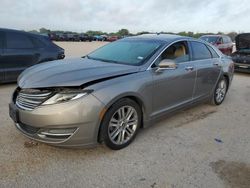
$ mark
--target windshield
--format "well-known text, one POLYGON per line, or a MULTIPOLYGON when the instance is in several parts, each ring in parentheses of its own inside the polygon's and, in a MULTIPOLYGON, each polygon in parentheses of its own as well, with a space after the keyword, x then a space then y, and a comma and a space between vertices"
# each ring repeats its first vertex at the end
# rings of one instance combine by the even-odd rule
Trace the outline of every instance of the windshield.
POLYGON ((125 40, 121 40, 119 41, 113 42, 98 49, 87 56, 90 59, 100 60, 102 61, 115 63, 133 65, 138 65, 142 64, 155 53, 156 50, 161 46, 161 42, 149 41, 145 41, 125 40))
POLYGON ((238 49, 238 50, 243 51, 249 52, 250 48, 250 35, 248 34, 241 34, 243 35, 239 35, 236 39, 236 45, 238 49))
POLYGON ((218 37, 210 36, 204 36, 199 39, 201 39, 212 44, 215 44, 218 39, 218 37))

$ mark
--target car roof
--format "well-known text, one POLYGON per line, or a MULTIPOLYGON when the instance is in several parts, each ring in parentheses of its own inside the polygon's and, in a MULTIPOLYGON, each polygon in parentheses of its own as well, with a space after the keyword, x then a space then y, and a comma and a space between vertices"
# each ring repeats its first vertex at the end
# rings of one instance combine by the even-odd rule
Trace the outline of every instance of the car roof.
POLYGON ((0 31, 9 32, 14 32, 22 34, 26 34, 39 37, 47 37, 47 35, 34 33, 24 31, 12 29, 2 28, 0 28, 0 31))
POLYGON ((228 36, 226 35, 214 35, 210 34, 212 35, 203 35, 200 37, 217 37, 228 36))
POLYGON ((241 33, 236 36, 239 36, 250 35, 250 33, 241 33))
POLYGON ((194 39, 194 38, 177 35, 171 34, 142 34, 144 35, 140 35, 129 37, 127 37, 121 40, 128 40, 132 39, 145 40, 151 40, 167 42, 178 40, 193 39, 194 39))

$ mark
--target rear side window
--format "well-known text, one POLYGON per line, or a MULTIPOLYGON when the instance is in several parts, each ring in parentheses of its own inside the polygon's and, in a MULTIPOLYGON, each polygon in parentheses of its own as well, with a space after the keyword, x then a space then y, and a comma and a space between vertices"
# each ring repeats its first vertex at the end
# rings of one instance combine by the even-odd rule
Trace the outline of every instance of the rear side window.
POLYGON ((31 37, 31 39, 35 47, 40 48, 42 48, 46 46, 46 45, 43 41, 38 38, 34 37, 31 37))
POLYGON ((58 49, 61 49, 61 47, 60 47, 56 44, 53 42, 52 42, 50 38, 45 36, 43 36, 40 38, 39 39, 46 47, 50 47, 58 49))
POLYGON ((227 35, 228 43, 231 43, 232 41, 230 37, 228 36, 227 35))
POLYGON ((213 58, 219 58, 219 56, 216 52, 212 47, 207 45, 207 46, 211 53, 213 58))
POLYGON ((227 43, 227 38, 226 37, 222 37, 223 41, 223 43, 227 43))
POLYGON ((216 36, 202 36, 200 39, 204 40, 209 43, 214 44, 218 41, 218 37, 216 36))
POLYGON ((223 43, 223 41, 222 37, 220 37, 217 42, 221 44, 223 43))
POLYGON ((3 48, 4 46, 4 33, 2 32, 0 32, 0 48, 3 48))
POLYGON ((9 32, 7 33, 6 34, 7 43, 6 47, 10 49, 24 49, 33 48, 34 46, 30 38, 24 34, 20 33, 9 32))
POLYGON ((225 43, 229 43, 228 38, 229 37, 223 36, 223 42, 225 43))
POLYGON ((205 44, 198 42, 191 42, 192 49, 193 53, 192 52, 193 58, 193 60, 197 60, 208 59, 212 58, 210 51, 208 49, 205 44))

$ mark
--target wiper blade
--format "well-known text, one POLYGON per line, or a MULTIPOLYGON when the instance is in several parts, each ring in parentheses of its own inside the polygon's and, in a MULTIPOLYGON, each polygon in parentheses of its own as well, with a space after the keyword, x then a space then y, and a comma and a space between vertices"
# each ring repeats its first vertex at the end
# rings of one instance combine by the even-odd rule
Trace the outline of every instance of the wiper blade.
POLYGON ((116 63, 122 63, 114 60, 110 60, 98 58, 94 58, 87 55, 85 56, 89 59, 91 59, 105 62, 116 63))
POLYGON ((87 57, 89 59, 96 60, 100 60, 101 62, 101 59, 97 58, 90 57, 89 55, 84 56, 87 57))
POLYGON ((102 61, 113 63, 122 63, 114 60, 113 60, 104 60, 102 61))

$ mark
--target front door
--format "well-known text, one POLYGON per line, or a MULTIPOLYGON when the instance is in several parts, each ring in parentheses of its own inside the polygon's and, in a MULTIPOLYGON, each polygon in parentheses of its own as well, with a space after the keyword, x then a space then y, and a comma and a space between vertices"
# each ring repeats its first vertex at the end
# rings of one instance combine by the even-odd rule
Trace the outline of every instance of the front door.
POLYGON ((6 47, 4 50, 4 56, 3 54, 2 59, 5 69, 5 79, 9 81, 15 81, 20 73, 25 69, 30 66, 34 65, 37 60, 36 49, 35 50, 34 45, 32 42, 29 37, 24 34, 12 32, 7 32, 6 35, 6 47))
POLYGON ((154 82, 153 99, 153 112, 152 116, 165 112, 187 103, 192 101, 192 97, 194 89, 195 80, 196 74, 196 69, 194 65, 190 60, 190 51, 188 45, 186 41, 182 41, 174 44, 167 48, 156 61, 152 70, 153 78, 154 82), (177 66, 175 69, 170 70, 166 69, 159 72, 156 72, 158 64, 164 59, 169 59, 174 60, 177 66))

